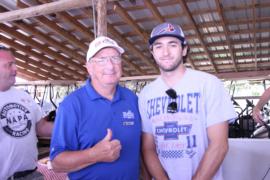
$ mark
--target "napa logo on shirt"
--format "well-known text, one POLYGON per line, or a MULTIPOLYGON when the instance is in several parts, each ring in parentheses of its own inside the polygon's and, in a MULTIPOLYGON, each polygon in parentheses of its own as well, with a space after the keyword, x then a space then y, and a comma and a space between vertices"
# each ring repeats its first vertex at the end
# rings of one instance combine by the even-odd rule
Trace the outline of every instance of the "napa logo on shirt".
POLYGON ((164 122, 164 125, 162 126, 157 126, 155 129, 155 134, 158 136, 164 136, 164 140, 176 140, 178 139, 178 135, 184 135, 190 134, 190 129, 191 131, 192 125, 190 124, 178 125, 178 123, 176 122, 164 122))
POLYGON ((9 103, 5 105, 4 105, 0 111, 0 124, 5 132, 10 135, 14 137, 21 137, 25 136, 29 133, 31 129, 32 123, 29 116, 30 116, 30 111, 24 106, 20 104, 16 103, 9 103))
POLYGON ((130 110, 126 111, 128 112, 122 112, 123 120, 123 126, 132 126, 136 123, 134 121, 135 117, 134 113, 130 110))

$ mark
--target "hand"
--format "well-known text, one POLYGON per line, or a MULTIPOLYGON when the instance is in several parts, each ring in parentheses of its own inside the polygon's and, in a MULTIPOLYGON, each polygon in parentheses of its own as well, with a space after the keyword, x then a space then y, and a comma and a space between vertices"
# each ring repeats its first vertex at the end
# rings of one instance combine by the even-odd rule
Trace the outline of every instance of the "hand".
POLYGON ((263 120, 263 116, 261 114, 260 108, 259 110, 256 106, 253 108, 252 115, 253 119, 258 123, 262 124, 261 120, 262 122, 263 120))
POLYGON ((116 139, 112 140, 112 131, 111 129, 107 129, 107 135, 92 148, 92 154, 93 152, 97 160, 97 162, 112 162, 118 159, 120 155, 121 146, 120 141, 116 139))

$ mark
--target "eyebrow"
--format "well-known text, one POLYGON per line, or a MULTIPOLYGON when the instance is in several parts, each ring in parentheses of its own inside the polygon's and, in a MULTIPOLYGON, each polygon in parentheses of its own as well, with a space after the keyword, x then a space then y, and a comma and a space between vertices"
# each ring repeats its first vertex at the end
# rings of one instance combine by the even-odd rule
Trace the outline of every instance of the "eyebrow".
MULTIPOLYGON (((172 40, 165 43, 168 44, 172 44, 177 43, 175 44, 179 44, 181 43, 176 40, 172 40)), ((162 42, 155 42, 154 41, 153 46, 163 44, 162 42)))

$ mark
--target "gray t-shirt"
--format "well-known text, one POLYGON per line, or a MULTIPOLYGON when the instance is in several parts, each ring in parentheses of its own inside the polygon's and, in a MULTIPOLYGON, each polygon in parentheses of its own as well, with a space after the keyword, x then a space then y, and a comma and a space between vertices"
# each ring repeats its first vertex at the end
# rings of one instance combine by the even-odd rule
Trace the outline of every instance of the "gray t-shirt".
MULTIPOLYGON (((143 132, 154 134, 153 135, 155 139, 157 153, 162 165, 168 174, 171 180, 186 179, 191 179, 195 172, 208 146, 207 127, 211 126, 217 123, 225 121, 234 120, 236 115, 228 94, 225 90, 221 81, 214 76, 203 72, 187 69, 179 82, 173 88, 177 94, 177 98, 176 100, 178 108, 177 113, 167 113, 167 107, 171 100, 165 91, 170 88, 165 83, 161 77, 158 78, 143 89, 139 96, 139 105, 142 121, 142 128, 143 132)), ((220 180, 222 179, 221 167, 216 174, 214 180, 220 180)))

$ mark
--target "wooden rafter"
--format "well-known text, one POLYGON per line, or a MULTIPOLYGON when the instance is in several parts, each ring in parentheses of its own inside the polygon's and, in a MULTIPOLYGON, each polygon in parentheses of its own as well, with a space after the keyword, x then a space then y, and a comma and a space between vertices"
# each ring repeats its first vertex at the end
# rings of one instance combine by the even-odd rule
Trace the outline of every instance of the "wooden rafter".
POLYGON ((109 25, 108 28, 109 32, 121 42, 126 45, 124 46, 127 47, 133 54, 139 57, 139 58, 145 62, 145 64, 149 65, 154 68, 155 72, 158 72, 159 71, 154 63, 144 55, 136 48, 129 42, 122 37, 121 36, 113 27, 109 25))
POLYGON ((153 2, 149 0, 144 0, 144 3, 149 10, 150 8, 150 10, 155 18, 157 20, 158 20, 159 23, 165 22, 165 19, 162 17, 157 8, 153 2))
POLYGON ((181 0, 178 0, 178 1, 180 4, 183 10, 188 18, 191 22, 194 27, 194 30, 198 36, 199 39, 206 54, 209 59, 210 62, 213 67, 215 73, 219 73, 218 72, 216 65, 215 66, 213 59, 212 61, 211 55, 205 43, 204 42, 203 38, 196 24, 194 19, 193 19, 192 15, 187 6, 186 2, 181 0))
POLYGON ((97 36, 107 36, 107 0, 100 0, 98 1, 97 2, 97 36))
MULTIPOLYGON (((166 21, 173 22, 181 25, 192 51, 189 52, 188 67, 216 74, 231 72, 236 76, 238 72, 253 71, 263 71, 270 68, 269 33, 269 26, 270 17, 267 13, 270 7, 270 2, 253 0, 243 3, 226 2, 226 7, 221 0, 210 0, 201 7, 202 1, 198 0, 175 0, 165 1, 143 0, 133 5, 128 1, 116 3, 112 0, 108 0, 107 9, 103 4, 104 11, 109 15, 104 22, 107 27, 108 35, 116 40, 126 51, 123 57, 123 76, 158 75, 159 71, 147 47, 150 31, 156 24, 166 21), (207 42, 206 38, 212 40, 207 42), (181 11, 177 11, 180 7, 181 11)), ((94 38, 93 28, 95 24, 92 15, 92 6, 87 6, 70 10, 53 11, 49 8, 50 14, 43 11, 26 19, 13 21, 0 24, 0 43, 14 49, 14 54, 18 62, 18 74, 25 77, 33 76, 45 79, 84 80, 87 75, 84 65, 89 42, 94 38)), ((57 1, 51 0, 36 0, 32 1, 18 0, 17 5, 24 13, 31 8, 47 5, 57 1)), ((0 5, 0 11, 5 13, 9 10, 3 8, 14 9, 16 3, 6 0, 1 0, 0 5)), ((97 6, 93 10, 101 11, 97 6)), ((105 28, 98 28, 102 30, 106 32, 105 28)), ((103 2, 107 0, 98 1, 94 2, 103 2)))
POLYGON ((126 11, 122 8, 118 2, 113 2, 114 6, 113 8, 114 10, 124 21, 125 22, 132 27, 133 30, 142 38, 145 43, 148 43, 147 38, 148 40, 148 35, 140 29, 140 28, 134 21, 126 11))
POLYGON ((68 48, 61 43, 53 39, 48 35, 50 34, 45 34, 39 31, 34 27, 30 25, 28 25, 21 21, 16 21, 11 24, 13 24, 17 27, 25 31, 30 33, 35 37, 36 37, 44 42, 50 46, 53 47, 57 48, 59 50, 64 53, 68 56, 79 61, 80 62, 85 62, 85 57, 82 56, 73 50, 69 48, 68 48))
POLYGON ((23 79, 30 81, 34 81, 39 80, 38 77, 33 76, 26 74, 22 73, 24 72, 24 70, 22 71, 21 69, 17 69, 17 76, 22 78, 23 79))
MULTIPOLYGON (((41 62, 33 61, 31 61, 31 64, 32 65, 36 66, 34 67, 40 67, 37 69, 41 69, 37 71, 39 72, 42 71, 44 69, 45 69, 49 72, 47 73, 52 73, 56 75, 58 75, 51 79, 59 79, 57 78, 64 79, 71 79, 74 77, 65 74, 52 68, 53 67, 49 66, 48 65, 41 62)), ((30 58, 25 55, 20 54, 14 51, 13 52, 14 56, 18 59, 19 59, 20 63, 22 60, 26 63, 24 64, 30 64, 30 63, 28 63, 30 59, 30 58)))
MULTIPOLYGON (((9 11, 11 12, 0 13, 0 22, 5 22, 17 20, 21 20, 27 18, 34 17, 42 15, 46 15, 49 14, 63 11, 68 10, 81 8, 89 6, 92 6, 92 1, 88 0, 82 0, 78 1, 70 0, 60 0, 58 1, 57 1, 41 5, 30 7, 24 9, 9 11)), ((115 1, 113 0, 108 0, 111 1, 115 1)))
MULTIPOLYGON (((231 43, 233 45, 239 45, 248 44, 252 44, 253 42, 253 40, 249 39, 243 39, 239 40, 232 40, 231 43)), ((257 38, 257 43, 265 43, 269 42, 270 38, 257 38)), ((221 42, 211 42, 213 43, 208 43, 209 46, 221 46, 224 44, 221 42)), ((200 46, 196 46, 197 47, 202 47, 200 46)), ((193 45, 194 47, 195 47, 195 45, 193 45)))
MULTIPOLYGON (((54 32, 58 34, 56 35, 59 35, 68 40, 73 44, 80 48, 84 51, 87 51, 87 46, 78 39, 75 36, 68 32, 52 21, 45 17, 40 16, 35 18, 38 22, 52 30, 54 32)), ((17 4, 17 6, 21 8, 25 8, 30 7, 26 5, 26 4, 19 0, 17 4)))
POLYGON ((9 46, 14 48, 25 53, 38 59, 45 64, 46 64, 50 65, 52 69, 54 68, 58 68, 62 70, 62 72, 59 72, 63 74, 63 75, 66 73, 72 74, 73 78, 77 79, 82 79, 85 77, 80 75, 80 76, 75 73, 70 69, 69 69, 61 64, 59 64, 55 61, 53 61, 50 59, 30 49, 32 48, 28 46, 24 46, 18 43, 16 43, 12 40, 9 39, 2 35, 0 35, 0 38, 1 42, 2 42, 9 45, 9 46))
POLYGON ((17 73, 19 74, 23 74, 24 76, 35 77, 32 79, 39 80, 37 79, 43 80, 47 80, 48 78, 44 76, 42 76, 38 74, 33 71, 29 71, 29 70, 19 66, 17 66, 17 73))
MULTIPOLYGON (((144 62, 155 70, 155 72, 157 72, 159 71, 154 63, 152 62, 136 48, 135 48, 133 44, 132 44, 124 38, 123 37, 117 30, 116 31, 112 25, 108 23, 107 25, 108 31, 114 38, 115 39, 117 39, 122 45, 122 47, 126 47, 128 50, 132 51, 134 55, 138 56, 144 62)), ((137 70, 135 71, 142 72, 145 74, 147 73, 140 69, 142 68, 139 68, 138 70, 138 66, 130 61, 128 62, 134 65, 132 65, 132 67, 137 70)), ((92 13, 92 10, 88 9, 87 8, 87 12, 90 13, 90 17, 92 13)), ((86 10, 84 10, 84 13, 86 13, 86 10)))
POLYGON ((256 28, 257 30, 256 25, 256 2, 253 0, 252 2, 253 6, 252 10, 253 18, 252 25, 253 23, 253 39, 254 49, 254 53, 253 51, 254 56, 255 70, 259 69, 258 68, 257 52, 257 48, 256 35, 257 33, 256 28))
POLYGON ((82 65, 76 64, 70 60, 70 59, 63 56, 57 53, 50 49, 45 45, 40 44, 34 41, 31 37, 27 37, 20 33, 15 30, 17 29, 9 27, 3 24, 0 24, 0 30, 2 30, 3 32, 4 29, 7 30, 8 34, 16 39, 20 39, 23 43, 34 47, 41 52, 44 52, 49 55, 53 58, 60 60, 64 63, 71 66, 71 67, 75 67, 78 70, 80 70, 82 65))
POLYGON ((222 25, 226 40, 226 42, 228 45, 229 53, 230 51, 231 60, 234 66, 235 71, 238 72, 237 65, 235 60, 235 56, 232 45, 231 46, 230 38, 229 31, 225 23, 225 20, 223 12, 223 8, 221 3, 220 0, 215 0, 216 2, 217 9, 220 17, 221 19, 222 25))
POLYGON ((86 38, 92 40, 90 39, 94 39, 94 35, 90 32, 90 29, 88 29, 80 23, 74 18, 66 12, 58 12, 60 13, 56 13, 56 17, 60 19, 61 18, 63 22, 69 22, 69 23, 72 27, 75 30, 83 34, 86 38))
MULTIPOLYGON (((148 7, 148 10, 149 8, 155 18, 156 19, 157 19, 159 23, 165 22, 165 19, 162 17, 157 8, 155 5, 156 4, 151 3, 153 2, 149 0, 144 0, 144 4, 148 7)), ((188 58, 188 61, 193 69, 197 69, 196 68, 194 64, 192 59, 190 58, 188 58)))

